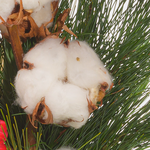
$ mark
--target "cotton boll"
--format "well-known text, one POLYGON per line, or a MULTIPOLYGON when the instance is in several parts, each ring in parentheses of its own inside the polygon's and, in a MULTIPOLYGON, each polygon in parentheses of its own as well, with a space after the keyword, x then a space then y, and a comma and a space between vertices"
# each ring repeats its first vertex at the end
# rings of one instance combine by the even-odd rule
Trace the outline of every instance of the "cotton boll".
POLYGON ((51 75, 49 74, 44 70, 36 68, 34 68, 31 70, 23 69, 19 70, 16 76, 15 81, 15 86, 16 92, 18 96, 17 103, 23 108, 27 106, 27 107, 25 110, 26 113, 31 115, 36 105, 40 100, 41 102, 41 98, 44 97, 47 90, 50 86, 52 86, 55 81, 51 75))
MULTIPOLYGON (((51 2, 56 1, 58 0, 22 0, 23 4, 23 8, 26 10, 31 10, 34 12, 31 15, 31 16, 34 20, 38 27, 39 27, 43 24, 49 22, 52 18, 51 2)), ((51 23, 46 27, 49 27, 53 24, 51 23)), ((20 3, 20 0, 17 0, 18 3, 20 3)))
POLYGON ((53 123, 58 124, 62 124, 64 121, 66 126, 70 126, 74 128, 79 128, 85 124, 89 116, 88 105, 87 99, 89 94, 89 92, 88 91, 71 84, 67 83, 64 83, 60 81, 58 81, 53 87, 49 89, 49 90, 45 96, 45 102, 46 104, 50 109, 53 115, 53 123), (73 120, 69 122, 68 122, 69 120, 73 120))
MULTIPOLYGON (((31 15, 31 16, 34 20, 38 27, 42 26, 41 25, 50 21, 52 17, 52 13, 50 5, 51 2, 46 3, 48 4, 43 5, 43 6, 39 11, 35 10, 31 15)), ((51 22, 47 27, 49 27, 53 24, 51 22)))
POLYGON ((93 49, 89 47, 87 43, 83 42, 80 42, 80 45, 77 41, 74 41, 70 42, 68 49, 66 49, 68 58, 67 63, 67 73, 68 81, 83 88, 88 89, 94 88, 99 86, 99 84, 101 84, 105 82, 107 82, 110 88, 112 81, 111 77, 108 72, 106 68, 105 70, 103 63, 100 60, 97 55, 93 50, 93 49))
MULTIPOLYGON (((0 15, 6 22, 9 15, 10 15, 12 11, 15 6, 15 1, 13 0, 0 0, 0 15)), ((0 24, 2 22, 1 18, 0 20, 0 24)))
POLYGON ((64 80, 66 77, 66 68, 67 58, 65 49, 63 45, 64 44, 59 44, 61 43, 61 39, 46 38, 46 39, 41 42, 38 44, 33 48, 25 55, 23 60, 34 64, 35 68, 41 68, 44 70, 45 70, 57 79, 59 79, 64 80))

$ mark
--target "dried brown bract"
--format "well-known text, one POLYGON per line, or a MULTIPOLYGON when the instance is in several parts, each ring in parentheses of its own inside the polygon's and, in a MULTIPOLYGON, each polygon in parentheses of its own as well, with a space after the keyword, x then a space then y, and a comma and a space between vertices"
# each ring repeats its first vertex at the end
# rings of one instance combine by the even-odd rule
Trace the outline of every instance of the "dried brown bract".
POLYGON ((75 35, 73 36, 77 37, 64 23, 66 20, 68 16, 71 9, 69 8, 65 10, 64 11, 62 14, 60 14, 56 22, 54 29, 56 31, 59 33, 61 33, 62 28, 63 29, 70 34, 75 35))
POLYGON ((35 125, 35 121, 38 121, 43 124, 52 124, 53 122, 53 116, 50 110, 46 104, 45 103, 45 98, 41 98, 43 99, 38 103, 37 104, 34 110, 33 111, 32 115, 28 115, 29 117, 29 119, 32 125, 36 128, 38 127, 36 126, 35 125), (44 118, 46 111, 48 115, 49 116, 45 119, 43 119, 43 116, 44 118))
POLYGON ((90 114, 97 109, 99 108, 94 104, 93 105, 92 101, 87 99, 88 105, 88 109, 90 114))
POLYGON ((34 64, 27 61, 24 61, 23 66, 24 69, 32 70, 34 68, 34 64))

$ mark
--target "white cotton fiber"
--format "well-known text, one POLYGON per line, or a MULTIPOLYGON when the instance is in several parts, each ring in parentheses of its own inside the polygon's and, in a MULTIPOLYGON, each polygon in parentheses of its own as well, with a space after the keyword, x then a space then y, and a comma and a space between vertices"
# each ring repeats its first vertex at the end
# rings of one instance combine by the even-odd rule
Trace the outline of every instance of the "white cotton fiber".
POLYGON ((79 128, 86 123, 87 120, 89 116, 88 105, 87 99, 88 97, 89 92, 77 86, 67 83, 62 83, 61 81, 57 81, 54 86, 50 88, 46 95, 45 96, 45 102, 52 112, 53 116, 53 123, 60 124, 62 123, 60 122, 66 121, 66 123, 69 119, 74 120, 65 124, 67 125, 65 126, 70 126, 75 128, 79 128))
POLYGON ((18 96, 17 102, 19 103, 22 108, 23 106, 23 108, 27 106, 27 107, 25 110, 26 113, 31 115, 37 103, 41 101, 41 98, 45 96, 45 94, 47 91, 49 87, 53 86, 53 85, 55 81, 51 75, 52 74, 49 74, 44 70, 40 68, 34 68, 31 70, 23 69, 19 70, 16 76, 15 81, 15 86, 16 92, 18 96))
MULTIPOLYGON (((109 88, 112 82, 111 77, 108 72, 104 67, 102 63, 95 52, 89 47, 87 43, 74 41, 70 42, 68 49, 62 44, 60 44, 62 39, 54 39, 48 37, 42 41, 34 47, 25 55, 23 59, 24 65, 24 69, 19 70, 15 79, 15 87, 17 95, 18 95, 17 102, 21 107, 26 107, 24 111, 28 114, 32 114, 34 109, 38 102, 45 98, 45 103, 49 108, 52 113, 53 117, 53 123, 72 127, 76 129, 80 128, 86 123, 90 115, 89 111, 90 107, 88 104, 91 100, 93 104, 97 103, 100 89, 104 82, 108 82, 109 88)), ((45 113, 43 120, 47 118, 48 113, 45 113)))
MULTIPOLYGON (((8 17, 9 16, 14 8, 15 4, 15 0, 0 0, 0 15, 6 22, 8 17)), ((2 22, 1 18, 0 20, 0 24, 2 22)))
MULTIPOLYGON (((23 5, 24 9, 31 10, 39 11, 44 5, 50 2, 54 1, 55 0, 22 0, 23 5)), ((17 1, 20 5, 20 0, 16 0, 16 3, 17 1)))
POLYGON ((70 41, 69 47, 66 49, 67 53, 67 77, 69 82, 76 85, 86 89, 96 88, 97 87, 101 84, 105 82, 107 82, 109 86, 109 88, 112 82, 111 76, 109 74, 106 68, 104 68, 104 66, 97 55, 94 51, 87 43, 83 42, 72 41, 71 43, 70 41))
MULTIPOLYGON (((38 27, 42 26, 41 25, 50 21, 52 17, 52 13, 50 4, 51 2, 46 3, 48 4, 43 5, 43 7, 38 11, 35 10, 31 15, 31 16, 34 20, 38 27)), ((51 22, 47 27, 49 27, 53 24, 51 22)))
MULTIPOLYGON (((22 0, 23 4, 23 8, 26 10, 31 10, 34 12, 31 15, 31 16, 34 20, 38 27, 39 27, 43 24, 49 22, 52 18, 51 2, 56 1, 58 0, 22 0)), ((49 27, 53 24, 51 23, 46 27, 49 27)), ((20 3, 20 0, 15 0, 19 3, 20 3)))
POLYGON ((56 78, 61 79, 63 79, 62 80, 66 78, 66 68, 67 58, 65 49, 63 44, 59 44, 61 43, 61 39, 46 38, 41 42, 38 44, 33 48, 24 56, 23 60, 34 64, 35 68, 41 68, 45 70, 56 78))

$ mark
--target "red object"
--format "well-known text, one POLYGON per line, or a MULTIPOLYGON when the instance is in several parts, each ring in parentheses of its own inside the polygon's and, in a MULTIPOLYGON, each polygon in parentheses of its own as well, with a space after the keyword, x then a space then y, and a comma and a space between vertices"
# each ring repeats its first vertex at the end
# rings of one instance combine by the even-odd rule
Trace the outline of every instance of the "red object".
POLYGON ((0 150, 7 150, 6 146, 3 141, 1 142, 0 140, 0 150), (2 144, 2 142, 3 142, 3 143, 2 144))
POLYGON ((6 144, 5 146, 4 141, 6 141, 6 140, 5 136, 6 134, 6 138, 8 135, 7 128, 5 122, 2 120, 0 120, 0 150, 6 150, 6 144), (5 134, 4 136, 3 130, 5 133, 5 134))

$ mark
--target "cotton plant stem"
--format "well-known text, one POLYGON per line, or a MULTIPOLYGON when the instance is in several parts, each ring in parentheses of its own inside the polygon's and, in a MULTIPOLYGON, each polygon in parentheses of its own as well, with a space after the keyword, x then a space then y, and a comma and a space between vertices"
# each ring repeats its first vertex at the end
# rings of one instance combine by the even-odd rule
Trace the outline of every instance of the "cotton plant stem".
POLYGON ((23 51, 19 35, 18 30, 18 29, 17 25, 13 25, 9 27, 7 27, 9 35, 10 40, 12 47, 16 63, 18 70, 22 68, 23 60, 23 51))
MULTIPOLYGON (((19 71, 22 67, 23 61, 23 51, 21 41, 19 36, 18 27, 17 25, 11 25, 13 26, 7 27, 9 35, 10 40, 14 55, 16 63, 16 64, 19 71)), ((30 146, 36 144, 36 140, 33 133, 36 133, 36 129, 32 126, 28 118, 28 115, 26 118, 26 122, 28 122, 27 129, 28 127, 28 139, 30 146)), ((29 149, 31 150, 35 150, 36 148, 36 146, 34 146, 29 149)))
MULTIPOLYGON (((28 141, 30 145, 31 146, 35 144, 36 144, 36 140, 34 136, 34 133, 38 132, 37 131, 32 125, 29 120, 28 116, 27 115, 26 122, 29 122, 27 126, 28 130, 28 141)), ((32 146, 34 147, 30 147, 30 150, 36 150, 36 146, 32 146)), ((36 121, 36 123, 37 123, 37 122, 36 121)))

